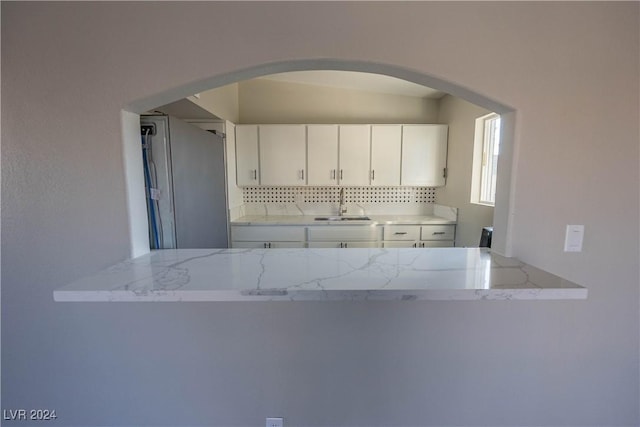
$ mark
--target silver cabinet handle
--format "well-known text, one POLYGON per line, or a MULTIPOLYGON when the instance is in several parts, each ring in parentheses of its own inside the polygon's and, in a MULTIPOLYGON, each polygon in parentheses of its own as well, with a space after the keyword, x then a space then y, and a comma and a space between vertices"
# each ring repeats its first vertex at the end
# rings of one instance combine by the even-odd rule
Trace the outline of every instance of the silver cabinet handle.
POLYGON ((267 248, 267 243, 265 243, 267 242, 263 243, 263 247, 266 248, 267 248))
POLYGON ((347 243, 344 243, 344 248, 347 248, 348 247, 347 243))
POLYGON ((343 178, 343 171, 341 168, 340 173, 340 180, 344 179, 343 178))
POLYGON ((335 180, 336 178, 336 171, 334 168, 331 172, 331 179, 335 180))
POLYGON ((371 176, 372 181, 375 180, 375 170, 372 170, 372 178, 371 176))
POLYGON ((255 169, 251 172, 253 172, 253 179, 256 180, 257 180, 257 169, 255 169))
POLYGON ((268 248, 271 248, 271 243, 268 243, 268 248))
POLYGON ((408 233, 406 232, 395 232, 394 235, 405 235, 408 233))
POLYGON ((344 243, 340 242, 340 248, 343 248, 343 244, 344 243))
POLYGON ((432 235, 443 235, 446 233, 442 231, 440 232, 433 232, 432 235))
POLYGON ((301 179, 304 180, 304 169, 302 169, 301 172, 301 179))
POLYGON ((417 243, 414 243, 413 246, 415 248, 417 248, 417 243))

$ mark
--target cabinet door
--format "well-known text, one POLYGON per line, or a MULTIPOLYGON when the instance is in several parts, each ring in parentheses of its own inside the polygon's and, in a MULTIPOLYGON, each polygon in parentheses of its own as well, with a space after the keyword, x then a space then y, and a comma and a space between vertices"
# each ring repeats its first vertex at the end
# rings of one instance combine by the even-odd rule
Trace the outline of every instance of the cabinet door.
POLYGON ((347 242, 333 241, 327 241, 325 242, 309 242, 308 245, 309 248, 376 248, 381 247, 379 243, 375 241, 364 242, 362 241, 351 241, 347 242))
POLYGON ((369 185, 370 159, 370 125, 341 125, 339 128, 339 184, 356 186, 369 185))
POLYGON ((305 171, 306 157, 306 130, 304 125, 259 125, 260 155, 260 185, 272 185, 276 186, 285 185, 304 185, 306 181, 305 171))
POLYGON ((371 185, 400 186, 401 142, 402 129, 401 125, 373 125, 371 129, 371 185))
POLYGON ((338 176, 338 125, 307 125, 307 145, 308 185, 336 185, 338 176))
POLYGON ((433 186, 445 186, 445 176, 447 149, 447 137, 448 129, 447 125, 404 125, 402 131, 402 161, 401 184, 406 185, 433 186))
POLYGON ((243 248, 252 249, 260 249, 260 248, 264 249, 265 247, 265 242, 261 242, 241 241, 232 241, 232 248, 240 248, 245 249, 243 248))
POLYGON ((231 230, 232 240, 237 242, 242 241, 257 242, 284 241, 294 242, 299 241, 304 242, 305 238, 305 227, 297 226, 276 226, 254 225, 232 225, 231 230))
POLYGON ((439 248, 450 247, 454 247, 454 241, 450 240, 451 241, 425 241, 420 243, 422 248, 439 248))
POLYGON ((259 167, 258 144, 258 125, 236 125, 236 181, 238 186, 251 186, 259 184, 259 167))
POLYGON ((383 241, 383 247, 386 248, 415 248, 422 247, 420 242, 415 241, 383 241))
POLYGON ((233 241, 232 244, 232 248, 249 248, 270 249, 293 248, 305 248, 305 242, 257 242, 237 241, 233 241))
POLYGON ((308 239, 310 241, 379 241, 382 235, 382 231, 380 227, 373 227, 368 225, 356 226, 334 225, 336 226, 323 226, 307 227, 308 239))

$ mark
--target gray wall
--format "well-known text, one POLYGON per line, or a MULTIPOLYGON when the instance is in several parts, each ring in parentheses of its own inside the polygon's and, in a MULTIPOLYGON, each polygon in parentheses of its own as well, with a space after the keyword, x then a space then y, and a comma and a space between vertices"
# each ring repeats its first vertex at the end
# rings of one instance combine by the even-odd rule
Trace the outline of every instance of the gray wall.
POLYGON ((638 3, 328 3, 194 3, 2 3, 2 408, 55 408, 60 418, 49 425, 263 425, 265 415, 283 415, 291 425, 639 425, 638 128, 638 3), (513 252, 523 260, 589 287, 587 301, 506 302, 322 303, 237 303, 103 304, 53 303, 53 289, 125 258, 129 252, 120 109, 133 101, 202 79, 269 62, 304 58, 331 58, 389 64, 440 77, 516 109, 514 228, 513 252), (586 225, 584 253, 562 253, 563 228, 568 222, 586 225))
POLYGON ((465 101, 459 98, 448 95, 440 99, 439 106, 438 122, 449 125, 447 162, 448 174, 446 186, 436 188, 436 199, 437 203, 458 208, 458 224, 456 228, 456 247, 477 247, 480 240, 481 232, 483 227, 493 225, 493 208, 476 204, 470 203, 471 185, 474 145, 475 119, 492 112, 483 108, 465 101))

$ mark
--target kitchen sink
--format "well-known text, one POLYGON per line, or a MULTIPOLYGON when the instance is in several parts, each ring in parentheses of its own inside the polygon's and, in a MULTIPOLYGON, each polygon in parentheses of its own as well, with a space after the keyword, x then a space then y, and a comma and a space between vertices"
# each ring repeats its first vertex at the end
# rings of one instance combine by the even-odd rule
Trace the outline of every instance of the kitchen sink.
POLYGON ((318 221, 341 221, 366 220, 370 220, 370 218, 366 216, 331 216, 329 217, 316 217, 315 220, 318 221))

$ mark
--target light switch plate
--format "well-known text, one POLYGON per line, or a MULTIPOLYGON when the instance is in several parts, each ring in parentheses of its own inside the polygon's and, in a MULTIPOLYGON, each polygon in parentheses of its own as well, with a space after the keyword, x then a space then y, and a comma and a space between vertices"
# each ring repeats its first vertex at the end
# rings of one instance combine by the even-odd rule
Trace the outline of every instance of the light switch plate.
POLYGON ((283 427, 283 418, 266 418, 266 427, 283 427))
POLYGON ((582 250, 584 234, 584 225, 567 225, 566 230, 565 242, 564 249, 565 252, 581 252, 582 250))

